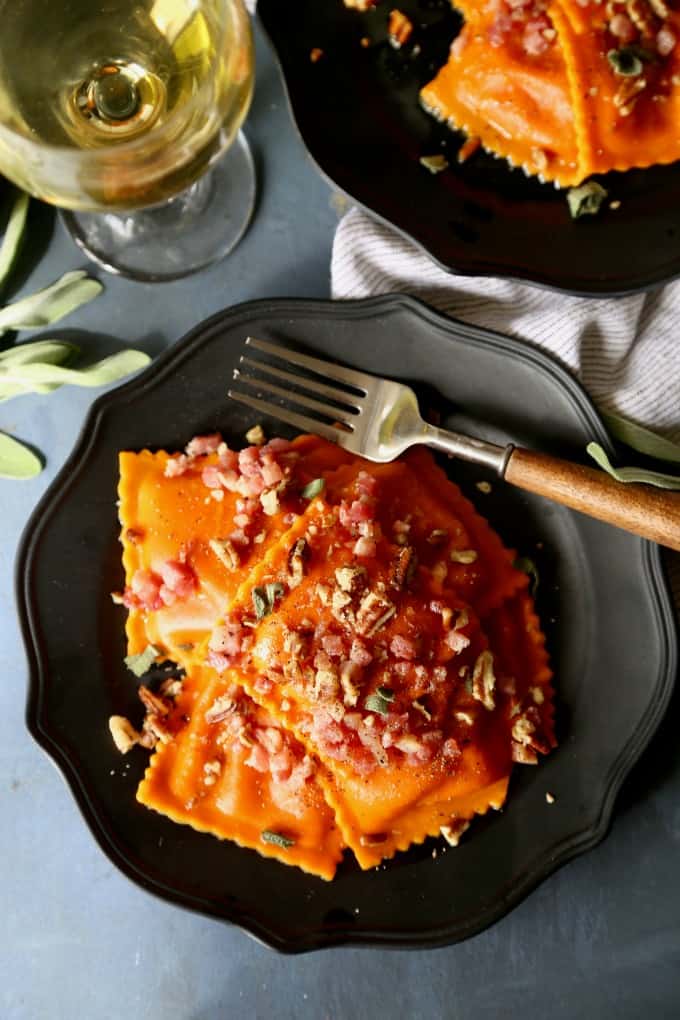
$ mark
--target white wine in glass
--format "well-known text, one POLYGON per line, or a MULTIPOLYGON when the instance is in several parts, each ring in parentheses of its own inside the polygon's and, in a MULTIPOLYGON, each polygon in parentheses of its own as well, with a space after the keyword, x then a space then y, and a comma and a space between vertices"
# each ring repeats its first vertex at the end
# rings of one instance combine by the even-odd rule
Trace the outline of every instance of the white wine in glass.
POLYGON ((0 0, 0 171, 25 190, 66 210, 63 219, 82 248, 107 268, 141 279, 165 279, 181 276, 224 256, 239 239, 250 217, 255 197, 254 171, 247 143, 239 131, 251 101, 254 67, 250 19, 240 0, 0 0))

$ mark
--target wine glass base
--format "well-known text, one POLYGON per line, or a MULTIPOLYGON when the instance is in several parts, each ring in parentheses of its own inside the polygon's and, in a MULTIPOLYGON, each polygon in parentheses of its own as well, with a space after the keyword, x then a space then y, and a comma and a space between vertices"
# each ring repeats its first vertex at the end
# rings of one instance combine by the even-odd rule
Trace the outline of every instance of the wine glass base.
POLYGON ((78 246, 94 261, 107 271, 142 281, 168 281, 189 275, 225 257, 241 239, 250 221, 256 201, 256 177, 250 146, 240 131, 233 143, 212 169, 189 188, 163 205, 129 212, 99 213, 61 211, 62 221, 78 246))

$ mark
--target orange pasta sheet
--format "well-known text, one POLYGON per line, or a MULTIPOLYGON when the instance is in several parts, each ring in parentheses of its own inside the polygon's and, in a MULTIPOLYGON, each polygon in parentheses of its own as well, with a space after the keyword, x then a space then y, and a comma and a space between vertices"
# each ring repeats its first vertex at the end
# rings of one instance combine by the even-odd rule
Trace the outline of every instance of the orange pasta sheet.
POLYGON ((423 449, 414 450, 394 464, 372 465, 312 436, 275 450, 274 460, 285 476, 278 483, 267 447, 241 455, 235 475, 225 474, 215 491, 215 466, 234 463, 215 436, 185 459, 147 452, 121 455, 120 514, 127 584, 123 598, 129 609, 128 634, 131 654, 153 643, 160 657, 174 658, 188 673, 174 702, 156 698, 148 731, 160 739, 138 794, 140 802, 175 819, 330 879, 346 843, 365 869, 441 830, 455 835, 474 814, 503 806, 513 761, 531 761, 553 745, 551 676, 524 574, 512 567, 513 555, 423 449), (257 498, 251 496, 245 521, 242 488, 264 472, 267 482, 257 498), (214 543, 228 537, 238 553, 235 561, 215 554, 214 543))
POLYGON ((550 46, 536 56, 528 57, 519 34, 509 33, 494 45, 489 41, 496 16, 496 3, 481 3, 476 13, 469 18, 452 46, 449 61, 420 93, 423 106, 441 120, 475 138, 479 138, 484 147, 531 174, 563 184, 572 184, 582 179, 574 121, 571 91, 563 54, 558 46, 550 46))
POLYGON ((480 4, 459 4, 467 19, 463 29, 453 44, 449 61, 421 92, 422 103, 432 114, 479 140, 490 151, 533 174, 565 186, 578 184, 590 174, 672 162, 680 158, 679 104, 680 12, 671 5, 644 0, 630 4, 606 4, 597 0, 537 0, 521 6, 505 0, 480 0, 480 4))
POLYGON ((160 577, 166 563, 186 562, 196 579, 193 587, 174 603, 154 608, 131 606, 127 622, 129 654, 137 654, 151 643, 183 665, 195 661, 191 650, 204 639, 227 606, 251 566, 287 527, 286 516, 301 509, 299 492, 306 483, 350 459, 338 446, 315 436, 299 437, 284 454, 292 477, 286 495, 276 512, 268 515, 258 502, 254 512, 248 514, 245 528, 235 523, 245 496, 220 485, 209 487, 204 481, 206 468, 216 472, 220 464, 217 450, 190 459, 181 474, 166 474, 168 462, 177 463, 180 459, 163 451, 120 454, 119 513, 126 583, 130 587, 139 571, 160 577), (250 540, 245 542, 229 538, 240 531, 250 540))
POLYGON ((194 667, 179 696, 177 708, 189 721, 172 741, 159 744, 137 792, 138 801, 174 820, 250 848, 327 879, 332 878, 342 854, 342 841, 332 814, 313 775, 313 767, 301 746, 262 709, 254 704, 245 694, 209 669, 194 667), (270 747, 278 769, 256 760, 260 739, 270 747), (264 841, 263 832, 283 838, 284 844, 264 841))
MULTIPOLYGON (((680 158, 680 46, 675 46, 663 57, 658 51, 658 37, 662 29, 662 19, 655 14, 654 5, 638 4, 641 16, 634 43, 626 51, 639 61, 639 73, 618 74, 609 55, 622 49, 620 41, 612 35, 610 6, 591 1, 585 7, 576 0, 556 0, 552 14, 569 76, 578 137, 581 177, 596 173, 669 163, 680 158)), ((680 11, 662 3, 657 9, 667 8, 662 30, 680 41, 680 11)))

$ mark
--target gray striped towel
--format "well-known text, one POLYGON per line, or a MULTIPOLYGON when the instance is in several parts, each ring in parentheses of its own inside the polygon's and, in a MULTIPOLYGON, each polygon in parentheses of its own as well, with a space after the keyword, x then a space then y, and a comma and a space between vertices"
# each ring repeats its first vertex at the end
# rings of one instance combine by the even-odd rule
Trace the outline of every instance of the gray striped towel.
MULTIPOLYGON (((675 442, 680 442, 680 281, 640 294, 612 299, 578 298, 503 279, 457 276, 444 272, 417 246, 359 209, 353 208, 341 220, 334 239, 331 272, 332 296, 337 299, 359 298, 397 291, 415 295, 442 311, 473 324, 501 332, 546 350, 578 377, 601 411, 615 413, 646 427, 675 442)), ((668 556, 677 603, 680 607, 680 555, 668 556)))

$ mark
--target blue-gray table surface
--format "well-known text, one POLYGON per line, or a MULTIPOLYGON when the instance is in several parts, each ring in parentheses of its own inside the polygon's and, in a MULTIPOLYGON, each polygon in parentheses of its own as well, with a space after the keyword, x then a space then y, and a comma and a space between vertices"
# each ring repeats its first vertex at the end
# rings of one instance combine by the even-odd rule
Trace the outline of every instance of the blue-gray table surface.
MULTIPOLYGON (((621 792, 610 835, 598 848, 561 869, 498 925, 467 942, 446 949, 406 952, 338 948, 291 959, 260 946, 240 931, 158 901, 123 877, 96 846, 63 780, 24 728, 27 670, 14 606, 12 561, 25 520, 71 450, 93 396, 92 391, 65 388, 49 397, 26 397, 0 406, 0 427, 34 444, 47 454, 47 468, 34 482, 0 482, 1 541, 0 546, 0 861, 0 1018, 14 1020, 128 1017, 132 1020, 210 1020, 217 1017, 340 1020, 372 1020, 397 1016, 453 1020, 509 1018, 669 1018, 680 1018, 680 706, 676 697, 662 728, 621 792)), ((258 82, 247 131, 257 156, 260 201, 248 235, 227 260, 195 276, 167 285, 142 285, 102 274, 106 293, 68 319, 58 334, 79 337, 86 349, 100 356, 129 343, 156 355, 206 316, 236 302, 267 296, 328 297, 331 241, 342 202, 314 168, 291 124, 278 71, 266 42, 258 38, 258 82)), ((65 270, 87 265, 51 212, 34 205, 31 237, 43 243, 24 260, 16 295, 45 286, 65 270)))

